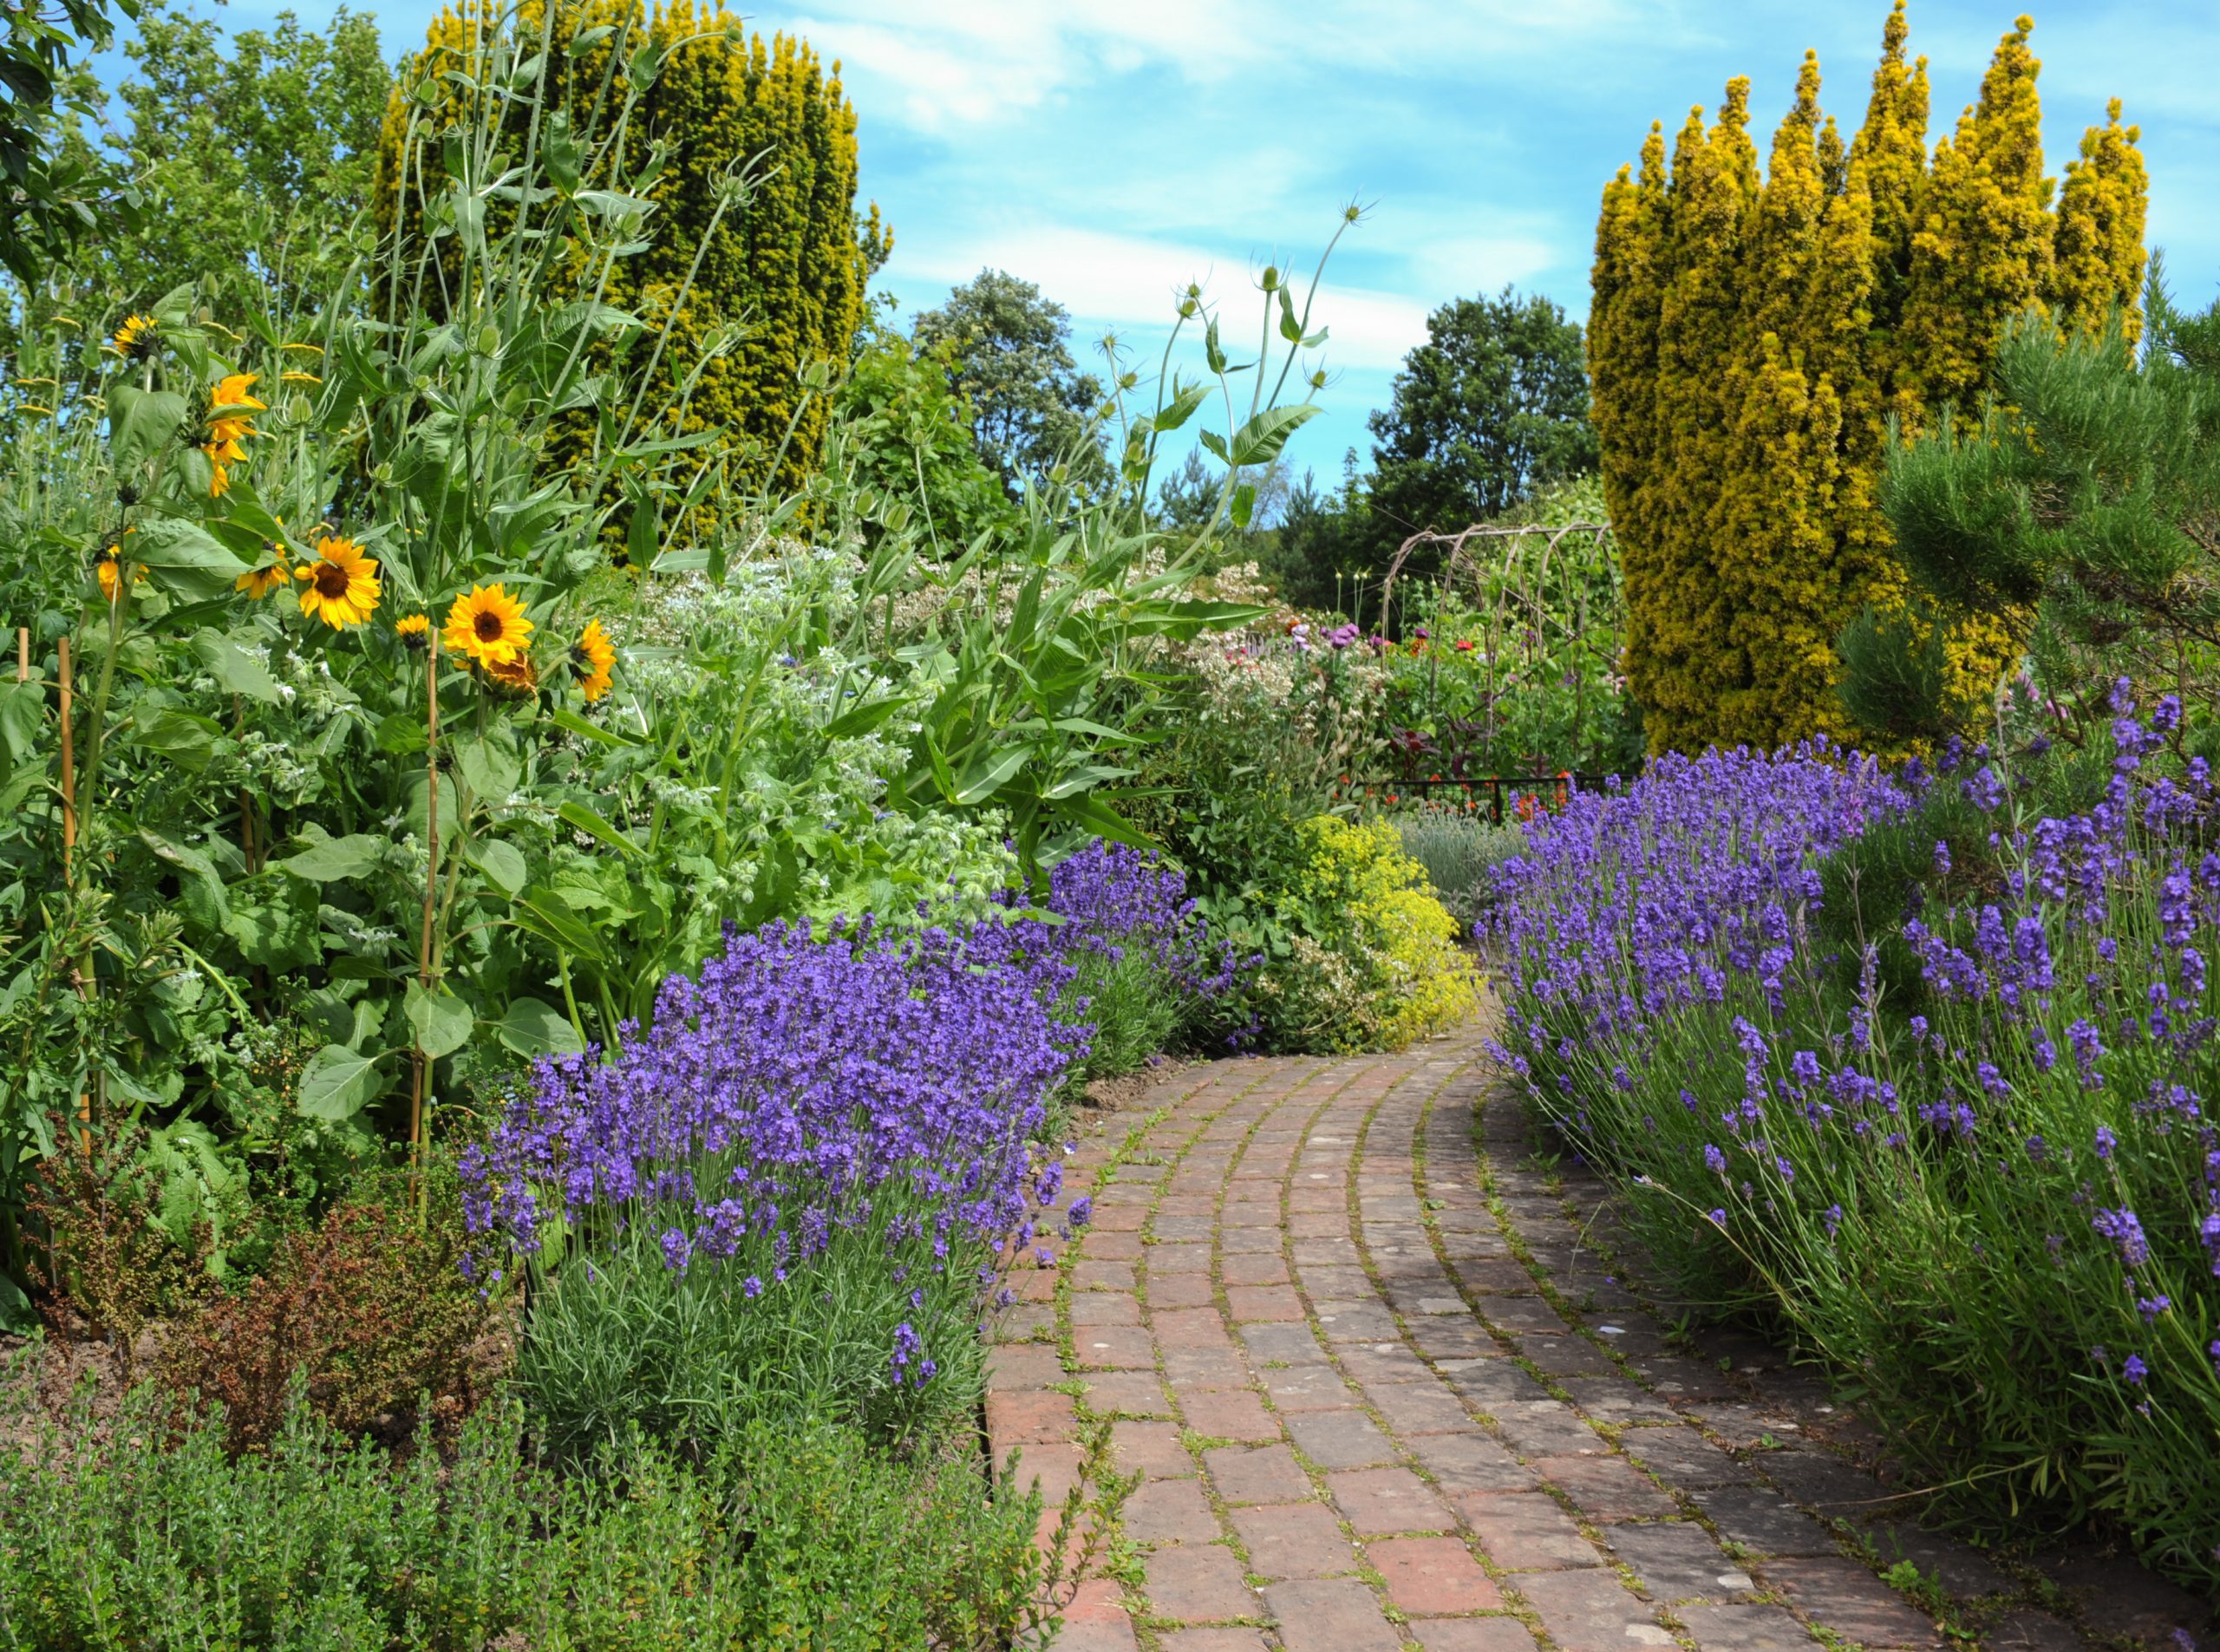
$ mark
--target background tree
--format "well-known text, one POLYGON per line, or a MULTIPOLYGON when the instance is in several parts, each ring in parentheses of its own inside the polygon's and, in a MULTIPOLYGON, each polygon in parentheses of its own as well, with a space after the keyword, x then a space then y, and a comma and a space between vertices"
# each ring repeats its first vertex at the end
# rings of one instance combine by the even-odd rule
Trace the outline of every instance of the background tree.
POLYGON ((1283 456, 1261 467, 1244 467, 1229 477, 1225 469, 1206 463, 1199 448, 1195 448, 1159 483, 1156 505, 1157 516, 1165 526, 1179 531, 1202 528, 1218 513, 1222 499, 1231 501, 1233 491, 1245 486, 1255 491, 1246 526, 1236 529, 1229 519, 1220 525, 1228 534, 1251 546, 1279 524, 1288 506, 1291 491, 1288 467, 1283 456))
MULTIPOLYGON (((875 207, 858 216, 856 115, 838 80, 799 37, 749 36, 738 15, 684 0, 645 11, 639 0, 526 0, 518 32, 547 40, 541 102, 516 101, 513 138, 565 147, 573 167, 584 147, 616 140, 595 128, 596 114, 641 75, 638 107, 606 172, 656 207, 643 225, 643 245, 618 264, 604 298, 650 322, 650 334, 670 321, 676 343, 656 364, 663 384, 685 389, 670 438, 719 428, 723 439, 706 462, 730 461, 745 479, 785 492, 800 487, 815 463, 829 408, 803 381, 811 368, 846 364, 864 313, 865 285, 891 245, 875 207)), ((467 73, 480 23, 451 10, 432 24, 425 49, 404 62, 385 118, 375 192, 381 224, 415 233, 425 201, 446 191, 440 138, 460 93, 439 90, 441 76, 467 73), (430 108, 416 101, 417 88, 434 88, 430 108)))
POLYGON ((1374 468, 1368 500, 1384 544, 1422 529, 1452 531, 1501 515, 1539 486, 1594 469, 1596 438, 1588 418, 1589 394, 1579 323, 1566 321, 1562 307, 1538 293, 1521 299, 1508 287, 1497 297, 1456 299, 1428 317, 1428 342, 1409 352, 1394 383, 1392 405, 1371 415, 1374 468))
MULTIPOLYGON (((6 7, 4 29, 0 29, 0 260, 22 283, 36 284, 47 264, 96 228, 115 223, 118 179, 98 154, 63 144, 68 122, 56 120, 58 104, 83 114, 90 86, 88 77, 69 74, 70 55, 80 47, 106 49, 113 32, 105 0, 62 0, 54 8, 35 0, 19 0, 6 7)), ((137 15, 133 0, 117 0, 126 17, 137 15)))
MULTIPOLYGON (((1694 110, 1667 160, 1662 133, 1654 127, 1640 160, 1606 186, 1597 233, 1590 351, 1605 492, 1624 561, 1629 624, 1627 663, 1654 750, 1745 741, 1765 748, 1813 734, 1855 735, 1838 692, 1838 638, 1861 609, 1900 614, 1910 589, 1877 498, 1890 419, 1916 428, 1935 406, 1971 408, 2004 323, 2029 304, 2047 301, 2060 322, 2092 326, 2114 307, 2132 313, 2140 284, 2143 174, 2134 129, 2119 127, 2118 104, 2085 140, 2056 212, 2040 166, 2040 109, 2026 18, 2002 38, 1975 105, 1927 163, 1925 62, 1907 62, 1902 0, 1888 21, 1863 128, 1848 145, 1818 106, 1819 65, 1808 55, 1763 175, 1747 132, 1748 82, 1736 79, 1711 127, 1694 110)), ((1940 622, 1949 630, 1936 650, 1956 696, 1984 693, 2018 649, 2010 617, 1969 610, 1906 617, 1910 633, 1940 622)))
POLYGON ((1031 478, 1074 457, 1093 465, 1100 454, 1088 431, 1088 418, 1104 395, 1100 381, 1080 370, 1070 349, 1071 319, 1062 305, 1043 297, 1037 285, 1001 271, 984 269, 971 281, 954 288, 944 304, 916 316, 911 336, 921 350, 946 354, 952 388, 970 402, 980 452, 1015 494, 1031 478))
POLYGON ((970 405, 950 388, 950 363, 944 356, 920 351, 911 340, 873 318, 859 334, 856 357, 833 398, 833 415, 822 458, 828 484, 864 487, 905 503, 944 556, 953 556, 988 528, 1010 526, 1017 513, 998 476, 979 456, 970 405))
POLYGON ((294 12, 280 12, 271 30, 245 29, 228 37, 213 17, 193 16, 164 0, 145 0, 135 37, 124 45, 133 69, 115 90, 128 125, 120 134, 149 210, 139 222, 91 239, 69 264, 72 277, 121 305, 140 305, 189 280, 206 280, 216 297, 273 289, 279 307, 320 302, 369 239, 366 212, 391 75, 382 59, 373 18, 339 8, 321 32, 304 29, 294 12))
POLYGON ((1372 580, 1377 545, 1366 478, 1359 474, 1356 451, 1347 451, 1339 486, 1321 486, 1314 473, 1307 470, 1300 482, 1292 486, 1276 526, 1263 536, 1257 558, 1285 602, 1303 608, 1346 611, 1360 606, 1358 593, 1372 580))

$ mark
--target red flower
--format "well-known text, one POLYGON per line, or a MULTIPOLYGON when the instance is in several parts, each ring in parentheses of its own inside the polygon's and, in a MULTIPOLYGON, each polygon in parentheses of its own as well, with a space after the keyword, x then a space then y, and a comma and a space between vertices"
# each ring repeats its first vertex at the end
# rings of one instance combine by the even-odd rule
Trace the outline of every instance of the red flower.
POLYGON ((1472 651, 1474 645, 1472 642, 1467 639, 1459 639, 1455 643, 1455 647, 1458 651, 1466 652, 1472 651))

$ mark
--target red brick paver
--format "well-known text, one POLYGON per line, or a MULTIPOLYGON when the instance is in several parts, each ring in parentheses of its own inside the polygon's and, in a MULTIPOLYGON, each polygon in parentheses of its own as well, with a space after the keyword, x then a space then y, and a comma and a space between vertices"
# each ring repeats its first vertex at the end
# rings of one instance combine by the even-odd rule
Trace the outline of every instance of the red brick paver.
MULTIPOLYGON (((1025 1279, 995 1349, 986 1422, 998 1460, 1015 1449, 1054 1505, 1077 1472, 1076 1440, 1094 1419, 1113 1418, 1113 1466, 1139 1478, 1124 1513, 1126 1536, 1144 1551, 1139 1584, 1089 1580, 1068 1611, 1057 1652, 1536 1652, 1538 1631, 1563 1652, 1673 1646, 1675 1626, 1702 1652, 1773 1652, 1828 1636, 1892 1647, 1923 1646, 1923 1616, 1848 1559, 1764 1558, 1812 1551, 1792 1478, 1770 1492, 1753 1433, 1719 1404, 1736 1392, 1707 1364, 1664 1354, 1666 1332, 1583 1246, 1601 1192, 1536 1166, 1522 1107, 1504 1087, 1476 1023, 1401 1055, 1321 1060, 1237 1059, 1183 1069, 1096 1129, 1068 1165, 1068 1185, 1091 1192, 1094 1220, 1072 1244, 1053 1293, 1025 1279), (1789 1606, 1745 1604, 1764 1590, 1789 1606)), ((1805 1452, 1804 1481, 1825 1488, 1837 1466, 1805 1452)))

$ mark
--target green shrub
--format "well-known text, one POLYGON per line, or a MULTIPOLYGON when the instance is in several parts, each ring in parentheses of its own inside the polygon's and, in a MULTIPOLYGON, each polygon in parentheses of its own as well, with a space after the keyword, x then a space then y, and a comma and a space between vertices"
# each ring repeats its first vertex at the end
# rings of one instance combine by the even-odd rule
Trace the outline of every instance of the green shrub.
POLYGON ((1394 828, 1381 821, 1358 824, 1322 814, 1302 822, 1292 832, 1296 854, 1254 868, 1249 893, 1221 906, 1219 918, 1235 947, 1260 956, 1262 967, 1234 997, 1268 1047, 1284 1050, 1337 1052, 1399 1048, 1441 1029, 1470 1011, 1475 1001, 1476 976, 1471 961, 1455 944, 1459 925, 1432 894, 1423 866, 1402 852, 1394 828))
POLYGON ((604 1652, 700 1646, 835 1652, 1039 1646, 1055 1627, 1041 1600, 1054 1578, 1034 1538, 1041 1499, 953 1457, 904 1463, 870 1450, 852 1430, 793 1419, 740 1429, 698 1465, 642 1444, 603 1457, 593 1476, 565 1480, 524 1459, 516 1411, 490 1407, 467 1426, 451 1465, 427 1448, 398 1466, 371 1445, 345 1440, 297 1404, 264 1455, 230 1459, 219 1416, 166 1444, 162 1396, 140 1390, 108 1430, 46 1428, 32 1445, 0 1452, 0 1646, 164 1652, 219 1647, 473 1652, 494 1642, 604 1652))
POLYGON ((1404 852, 1423 867, 1439 900, 1463 928, 1469 929, 1492 899, 1495 869, 1525 848, 1525 832, 1514 824, 1494 824, 1473 814, 1430 807, 1396 816, 1394 819, 1404 852))

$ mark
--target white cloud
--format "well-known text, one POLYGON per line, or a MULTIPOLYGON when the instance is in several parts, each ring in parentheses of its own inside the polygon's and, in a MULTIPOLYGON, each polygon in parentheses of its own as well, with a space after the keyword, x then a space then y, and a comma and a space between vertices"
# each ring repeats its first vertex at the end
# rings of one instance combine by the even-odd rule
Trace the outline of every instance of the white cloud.
MULTIPOLYGON (((1107 329, 1128 335, 1145 330, 1159 336, 1174 317, 1179 294, 1191 283, 1199 283, 1218 313, 1230 350, 1248 346, 1262 325, 1263 299, 1254 282, 1268 255, 1232 244, 1218 249, 1072 226, 1040 225, 961 231, 957 238, 898 245, 888 277, 898 291, 920 278, 949 285, 969 279, 983 267, 1002 268, 1035 283, 1072 312, 1080 343, 1107 329)), ((1314 324, 1330 329, 1322 356, 1328 369, 1378 369, 1399 364, 1406 351, 1425 338, 1427 306, 1416 298, 1336 283, 1330 265, 1312 312, 1314 324)), ((1306 260, 1294 272, 1306 284, 1312 262, 1306 260)))
POLYGON ((834 9, 793 25, 826 54, 840 59, 852 81, 879 80, 898 95, 897 107, 909 123, 927 130, 983 124, 1033 110, 1098 72, 1128 73, 1159 60, 1173 62, 1193 79, 1213 80, 1257 58, 1269 42, 1243 0, 969 0, 926 10, 904 0, 836 0, 834 9))
POLYGON ((1293 9, 1261 0, 962 0, 927 9, 908 0, 819 0, 822 10, 790 25, 843 64, 855 83, 876 81, 906 122, 930 132, 987 123, 1035 109, 1099 74, 1127 74, 1161 62, 1197 83, 1217 84, 1256 69, 1357 69, 1401 76, 1466 62, 1478 70, 1499 59, 1556 49, 1625 23, 1627 0, 1472 0, 1446 6, 1438 0, 1348 0, 1293 9))

